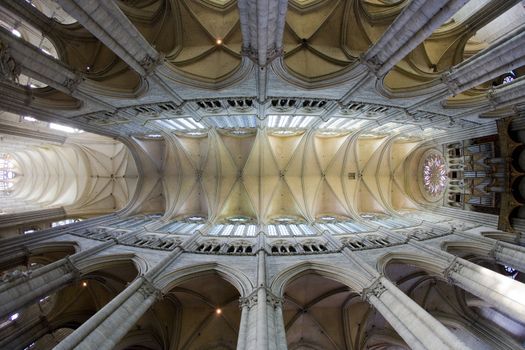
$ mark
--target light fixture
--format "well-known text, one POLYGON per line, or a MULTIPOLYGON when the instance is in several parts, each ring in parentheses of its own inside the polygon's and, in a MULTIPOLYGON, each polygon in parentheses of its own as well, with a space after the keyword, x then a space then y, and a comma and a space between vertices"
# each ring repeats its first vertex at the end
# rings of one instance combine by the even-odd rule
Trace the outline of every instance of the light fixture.
POLYGON ((85 281, 82 282, 82 287, 87 287, 88 283, 85 281))
POLYGON ((219 45, 221 45, 223 41, 221 40, 223 39, 217 38, 216 40, 216 44, 219 45))
POLYGON ((219 308, 216 309, 216 314, 219 315, 223 314, 222 313, 222 310, 219 308))

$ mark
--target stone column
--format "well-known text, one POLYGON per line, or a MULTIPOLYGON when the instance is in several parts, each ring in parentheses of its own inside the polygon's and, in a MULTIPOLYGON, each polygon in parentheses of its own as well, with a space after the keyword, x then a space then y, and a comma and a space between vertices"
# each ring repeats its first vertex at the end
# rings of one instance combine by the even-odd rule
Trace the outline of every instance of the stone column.
POLYGON ((98 108, 113 112, 117 109, 114 106, 110 105, 102 100, 92 92, 90 85, 96 84, 78 74, 62 62, 44 53, 33 45, 14 35, 4 28, 0 27, 0 39, 9 49, 8 53, 10 57, 16 64, 18 72, 34 78, 66 94, 95 105, 98 108))
POLYGON ((430 2, 422 0, 411 0, 381 37, 362 57, 362 61, 378 76, 383 76, 396 64, 410 52, 432 34, 434 30, 444 23, 465 4, 468 0, 448 0, 437 2, 430 2))
POLYGON ((8 263, 17 257, 13 255, 20 254, 27 254, 27 250, 30 250, 31 246, 37 244, 42 241, 48 240, 68 233, 74 231, 91 227, 95 225, 99 225, 104 224, 116 218, 116 214, 110 214, 67 225, 60 226, 13 237, 2 239, 0 243, 0 264, 6 262, 8 263))
MULTIPOLYGON (((482 257, 493 257, 496 262, 502 264, 510 266, 520 271, 525 272, 525 247, 498 240, 469 232, 457 231, 453 231, 454 235, 467 240, 457 241, 454 242, 454 247, 460 249, 464 248, 465 252, 473 253, 482 257)), ((434 229, 443 230, 440 228, 434 224, 426 224, 424 225, 434 229)))
POLYGON ((54 292, 60 289, 78 277, 79 273, 72 264, 68 263, 67 260, 61 260, 45 266, 37 270, 38 276, 27 278, 23 276, 18 278, 11 282, 6 283, 0 286, 0 318, 6 317, 16 311, 28 305, 41 297, 54 292))
POLYGON ((139 277, 122 292, 74 332, 70 335, 54 348, 56 350, 83 349, 89 350, 94 349, 102 350, 105 349, 109 350, 114 348, 118 342, 122 339, 138 320, 149 308, 154 302, 159 294, 152 284, 144 277, 139 277))
POLYGON ((26 275, 14 276, 12 280, 0 285, 0 318, 5 317, 47 295, 52 294, 80 277, 80 272, 76 266, 76 263, 115 244, 113 241, 108 241, 94 247, 44 266, 26 275))
POLYGON ((249 313, 250 311, 248 303, 246 300, 241 298, 240 300, 241 316, 237 345, 237 349, 241 350, 246 348, 248 331, 249 324, 248 323, 249 313))
POLYGON ((266 254, 264 250, 260 250, 258 253, 258 273, 257 282, 258 280, 257 289, 257 303, 256 308, 257 312, 256 335, 257 333, 256 342, 256 349, 261 350, 268 350, 268 330, 266 296, 266 275, 265 254, 266 254))
POLYGON ((364 299, 377 309, 379 313, 383 316, 412 349, 469 349, 465 345, 444 326, 405 294, 384 277, 380 276, 368 287, 364 289, 362 294, 364 299))
MULTIPOLYGON (((161 294, 152 281, 168 266, 179 257, 182 252, 181 247, 177 247, 172 252, 167 255, 144 275, 137 278, 119 294, 88 320, 53 349, 59 350, 82 349, 90 350, 95 349, 99 350, 106 349, 113 349, 141 317, 151 306, 161 294)), ((189 241, 196 239, 194 235, 189 241)))
MULTIPOLYGON (((241 305, 242 311, 237 350, 286 350, 286 340, 284 326, 282 319, 282 299, 274 295, 267 287, 266 274, 266 252, 262 247, 257 254, 258 263, 257 284, 256 288, 247 296, 241 299, 241 305)), ((264 237, 260 235, 260 242, 264 241, 264 237)), ((260 246, 264 246, 263 242, 260 246)))
POLYGON ((115 2, 111 0, 102 2, 86 0, 58 0, 63 9, 69 13, 73 17, 111 50, 115 53, 134 70, 143 76, 147 75, 147 71, 154 62, 158 60, 159 54, 147 41, 120 9, 115 2))
POLYGON ((24 323, 20 323, 13 329, 8 328, 3 330, 0 335, 0 349, 24 349, 35 340, 52 331, 49 322, 45 316, 40 315, 29 320, 24 320, 24 323), (7 329, 10 332, 6 334, 7 329))
POLYGON ((285 329, 283 320, 282 309, 283 299, 273 295, 270 291, 263 287, 259 287, 248 296, 241 299, 242 311, 237 350, 252 350, 255 348, 260 349, 273 350, 286 350, 287 348, 285 329), (264 290, 264 299, 260 299, 261 289, 264 290))
POLYGON ((8 214, 0 216, 0 228, 23 225, 50 220, 59 220, 65 218, 66 214, 63 207, 57 207, 59 208, 46 209, 30 211, 24 211, 26 212, 8 214))
POLYGON ((508 316, 522 323, 525 323, 525 300, 523 297, 525 294, 525 285, 519 282, 495 272, 472 263, 458 257, 454 257, 448 267, 444 269, 442 275, 451 283, 484 300, 508 316))
POLYGON ((286 350, 287 348, 286 332, 284 323, 283 314, 283 307, 282 309, 283 300, 279 300, 279 301, 275 303, 274 317, 275 327, 275 335, 276 349, 281 350, 286 350))
POLYGON ((491 253, 494 257, 497 262, 506 265, 510 266, 520 271, 525 272, 525 247, 518 246, 505 242, 497 241, 491 253))
POLYGON ((238 3, 242 35, 243 39, 243 51, 262 67, 266 66, 272 59, 279 55, 281 50, 284 30, 286 13, 288 4, 286 0, 240 0, 238 3))
POLYGON ((525 64, 525 26, 521 25, 504 37, 491 44, 488 48, 483 50, 461 63, 454 67, 448 72, 443 74, 442 79, 447 86, 450 92, 455 95, 487 81, 525 64))

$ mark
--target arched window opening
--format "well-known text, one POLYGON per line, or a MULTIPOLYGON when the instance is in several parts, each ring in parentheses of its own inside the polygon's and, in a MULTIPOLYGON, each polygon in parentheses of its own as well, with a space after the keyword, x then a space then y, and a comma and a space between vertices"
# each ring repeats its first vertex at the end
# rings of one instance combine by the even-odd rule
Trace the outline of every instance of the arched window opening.
POLYGON ((79 218, 73 218, 71 219, 66 219, 58 221, 53 222, 51 223, 51 227, 56 227, 66 225, 73 223, 79 222, 83 220, 79 218))

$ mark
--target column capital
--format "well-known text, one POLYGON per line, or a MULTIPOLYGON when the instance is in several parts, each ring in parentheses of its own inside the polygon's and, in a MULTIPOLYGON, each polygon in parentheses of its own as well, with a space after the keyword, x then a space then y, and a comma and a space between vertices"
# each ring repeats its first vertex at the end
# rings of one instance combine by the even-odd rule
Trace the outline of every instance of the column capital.
POLYGON ((164 296, 163 295, 160 289, 155 286, 153 282, 150 281, 147 277, 143 276, 141 276, 142 280, 143 280, 142 285, 138 288, 137 292, 141 294, 144 298, 145 299, 149 298, 151 295, 155 295, 155 299, 160 299, 164 296))
POLYGON ((497 261, 498 261, 497 256, 502 253, 504 247, 499 243, 501 242, 496 240, 493 245, 493 246, 488 254, 492 257, 497 261))
POLYGON ((369 302, 371 297, 374 296, 378 298, 387 290, 386 286, 382 283, 383 275, 379 275, 369 286, 364 288, 362 292, 362 299, 369 302))
POLYGON ((284 298, 277 296, 272 293, 270 289, 262 286, 260 286, 252 291, 248 296, 239 298, 239 305, 241 309, 245 306, 251 308, 257 304, 259 299, 258 294, 259 290, 264 289, 266 297, 266 302, 275 308, 281 306, 284 302, 284 298))
POLYGON ((443 276, 449 283, 453 283, 453 280, 451 274, 454 273, 459 273, 464 266, 461 262, 457 256, 455 256, 447 267, 442 272, 443 276))
POLYGON ((78 87, 82 82, 84 80, 82 75, 78 74, 73 78, 66 78, 62 84, 64 87, 72 93, 77 90, 78 87))
POLYGON ((247 296, 248 297, 243 297, 239 298, 239 306, 242 310, 243 307, 247 307, 249 309, 256 305, 258 300, 257 293, 255 290, 254 292, 247 296))
POLYGON ((73 273, 74 277, 75 280, 79 279, 81 275, 81 271, 78 268, 73 261, 70 256, 66 256, 64 259, 64 266, 66 270, 66 272, 70 272, 73 273))
POLYGON ((165 55, 163 54, 159 54, 157 58, 147 55, 137 63, 144 69, 146 75, 148 75, 153 72, 156 68, 164 63, 165 55))
POLYGON ((0 40, 0 79, 5 79, 9 80, 13 82, 18 82, 19 75, 21 74, 21 66, 15 61, 10 52, 9 45, 0 40))
POLYGON ((280 307, 281 307, 284 302, 284 298, 279 297, 275 295, 268 289, 267 288, 266 295, 266 302, 275 308, 280 307))
POLYGON ((381 68, 383 64, 375 54, 373 57, 368 58, 366 57, 366 53, 362 53, 359 57, 360 62, 365 66, 367 67, 369 71, 373 73, 376 77, 379 77, 378 73, 381 68))
POLYGON ((454 96, 460 91, 459 84, 456 79, 451 76, 455 73, 452 69, 448 71, 443 73, 440 78, 443 84, 444 84, 448 87, 447 88, 454 96))

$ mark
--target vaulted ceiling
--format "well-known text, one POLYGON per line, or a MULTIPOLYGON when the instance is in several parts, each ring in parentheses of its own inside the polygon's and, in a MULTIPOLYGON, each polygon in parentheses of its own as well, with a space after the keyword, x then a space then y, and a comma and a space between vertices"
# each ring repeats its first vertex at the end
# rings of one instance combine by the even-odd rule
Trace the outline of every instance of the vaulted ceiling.
POLYGON ((132 197, 134 212, 163 212, 168 219, 200 214, 217 223, 235 215, 244 215, 260 223, 268 223, 278 216, 288 216, 311 222, 325 213, 355 219, 366 213, 387 213, 415 208, 424 197, 416 194, 421 172, 416 159, 439 137, 495 132, 494 119, 480 118, 485 112, 498 115, 522 109, 521 80, 493 87, 510 68, 521 75, 525 54, 517 43, 525 32, 520 24, 525 17, 525 10, 520 1, 471 0, 447 1, 442 5, 415 0, 306 0, 274 1, 270 6, 246 0, 117 0, 91 5, 80 0, 36 1, 32 4, 10 0, 1 4, 0 38, 3 49, 16 67, 0 83, 0 89, 6 96, 0 103, 1 109, 47 121, 53 121, 118 138, 129 147, 129 155, 122 149, 102 150, 90 141, 74 147, 88 155, 89 167, 117 176, 106 183, 99 183, 106 175, 90 181, 82 195, 85 208, 98 206, 120 208, 132 197), (130 154, 135 158, 136 169, 128 168, 130 154), (486 63, 483 73, 475 69, 476 62, 486 63), (136 192, 133 181, 140 178, 136 192), (17 81, 12 74, 23 73, 17 81))
MULTIPOLYGON (((363 213, 386 213, 413 208, 417 205, 405 190, 406 178, 413 178, 414 174, 406 172, 407 158, 420 142, 388 137, 367 137, 344 132, 335 136, 305 131, 286 136, 266 129, 240 136, 215 130, 198 137, 185 135, 173 136, 166 140, 165 160, 162 169, 162 176, 167 218, 183 218, 187 216, 201 215, 218 222, 237 215, 242 215, 260 223, 271 223, 273 219, 283 216, 311 222, 324 215, 333 215, 343 218, 357 218, 363 213)), ((408 179, 408 183, 417 181, 408 179)))

